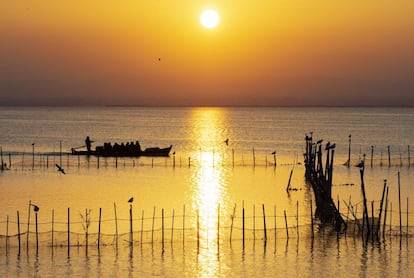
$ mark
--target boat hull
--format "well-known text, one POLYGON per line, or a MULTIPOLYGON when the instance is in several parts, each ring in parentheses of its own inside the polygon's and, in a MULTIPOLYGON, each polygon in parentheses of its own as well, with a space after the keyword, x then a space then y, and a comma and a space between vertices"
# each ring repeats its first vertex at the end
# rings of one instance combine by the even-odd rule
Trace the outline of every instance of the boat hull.
POLYGON ((77 151, 79 150, 72 149, 72 155, 82 155, 91 156, 114 157, 139 157, 143 156, 154 157, 168 157, 172 147, 172 145, 169 145, 171 146, 165 148, 161 148, 157 147, 147 148, 144 150, 120 151, 106 151, 100 148, 97 148, 96 150, 86 151, 88 150, 83 150, 77 151))

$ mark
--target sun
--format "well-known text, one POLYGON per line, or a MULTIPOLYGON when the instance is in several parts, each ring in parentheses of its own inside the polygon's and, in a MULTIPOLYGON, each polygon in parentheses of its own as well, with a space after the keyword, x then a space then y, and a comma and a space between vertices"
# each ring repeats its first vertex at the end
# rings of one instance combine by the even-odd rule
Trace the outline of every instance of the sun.
POLYGON ((210 29, 216 27, 219 23, 220 20, 219 15, 215 10, 209 9, 203 11, 200 16, 200 21, 203 27, 210 29))

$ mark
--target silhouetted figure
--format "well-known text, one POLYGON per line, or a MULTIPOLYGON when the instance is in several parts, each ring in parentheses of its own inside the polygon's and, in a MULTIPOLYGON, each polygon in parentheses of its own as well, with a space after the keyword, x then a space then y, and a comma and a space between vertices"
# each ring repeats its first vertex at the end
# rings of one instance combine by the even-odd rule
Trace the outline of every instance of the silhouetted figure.
POLYGON ((228 146, 229 139, 228 138, 224 141, 227 146, 228 146))
POLYGON ((37 205, 33 205, 34 209, 34 212, 38 212, 39 211, 39 207, 37 205))
POLYGON ((130 203, 132 203, 134 199, 132 196, 128 201, 130 203))
POLYGON ((273 151, 271 154, 275 155, 276 153, 276 151, 273 151))
POLYGON ((92 141, 90 139, 88 135, 85 140, 85 144, 88 152, 92 151, 91 150, 91 145, 92 141))
POLYGON ((57 170, 63 174, 66 174, 64 170, 60 165, 56 164, 56 166, 58 169, 57 170))
POLYGON ((137 140, 135 144, 136 149, 139 154, 142 150, 141 149, 141 147, 139 141, 137 140))

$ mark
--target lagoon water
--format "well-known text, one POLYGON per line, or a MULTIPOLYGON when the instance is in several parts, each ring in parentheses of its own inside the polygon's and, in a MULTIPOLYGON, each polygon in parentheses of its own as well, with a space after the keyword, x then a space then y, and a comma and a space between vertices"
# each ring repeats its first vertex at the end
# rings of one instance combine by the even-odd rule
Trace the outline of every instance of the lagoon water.
POLYGON ((324 275, 371 277, 407 277, 414 269, 414 262, 411 224, 414 220, 411 205, 414 194, 414 162, 409 146, 414 146, 414 108, 207 108, 76 107, 1 107, 0 112, 0 145, 2 149, 2 159, 10 170, 0 171, 0 277, 54 277, 60 275, 71 277, 143 277, 154 276, 177 277, 240 277, 263 276, 267 277, 299 275, 309 277, 324 275), (349 134, 351 134, 351 161, 354 166, 366 155, 365 184, 369 201, 374 201, 374 213, 378 213, 384 178, 389 186, 389 205, 386 232, 380 241, 363 242, 353 230, 338 235, 316 222, 315 237, 311 236, 311 203, 314 207, 312 188, 305 182, 303 161, 304 137, 311 132, 314 138, 336 143, 332 197, 339 205, 344 218, 353 220, 344 202, 352 203, 359 218, 362 210, 359 168, 343 166, 348 157, 349 134), (79 157, 68 154, 71 148, 82 146, 88 134, 97 146, 107 142, 129 142, 139 140, 142 147, 174 145, 169 158, 113 158, 79 157), (399 236, 398 172, 401 186, 401 219, 403 236, 399 236), (36 248, 35 215, 29 202, 38 206, 38 248, 36 248), (242 218, 243 207, 245 211, 245 243, 243 247, 242 218), (17 210, 20 218, 21 247, 19 252, 17 210), (66 176, 56 170, 56 162, 66 170, 66 176), (89 218, 87 245, 85 222, 87 214, 89 218), (292 171, 291 191, 285 191, 292 171), (68 244, 68 207, 70 214, 69 249, 68 244), (127 201, 132 195, 135 201, 131 205, 127 201), (133 223, 132 247, 130 230, 133 223))

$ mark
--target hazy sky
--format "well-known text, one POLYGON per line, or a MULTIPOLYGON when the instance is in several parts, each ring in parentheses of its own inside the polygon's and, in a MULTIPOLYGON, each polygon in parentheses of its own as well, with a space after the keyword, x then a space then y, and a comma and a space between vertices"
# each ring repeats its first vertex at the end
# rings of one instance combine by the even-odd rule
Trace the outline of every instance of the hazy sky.
POLYGON ((414 105, 414 0, 227 0, 215 1, 181 0, 0 0, 0 105, 193 105, 414 105), (206 29, 199 22, 200 13, 207 8, 215 9, 220 15, 220 24, 216 28, 206 29))

